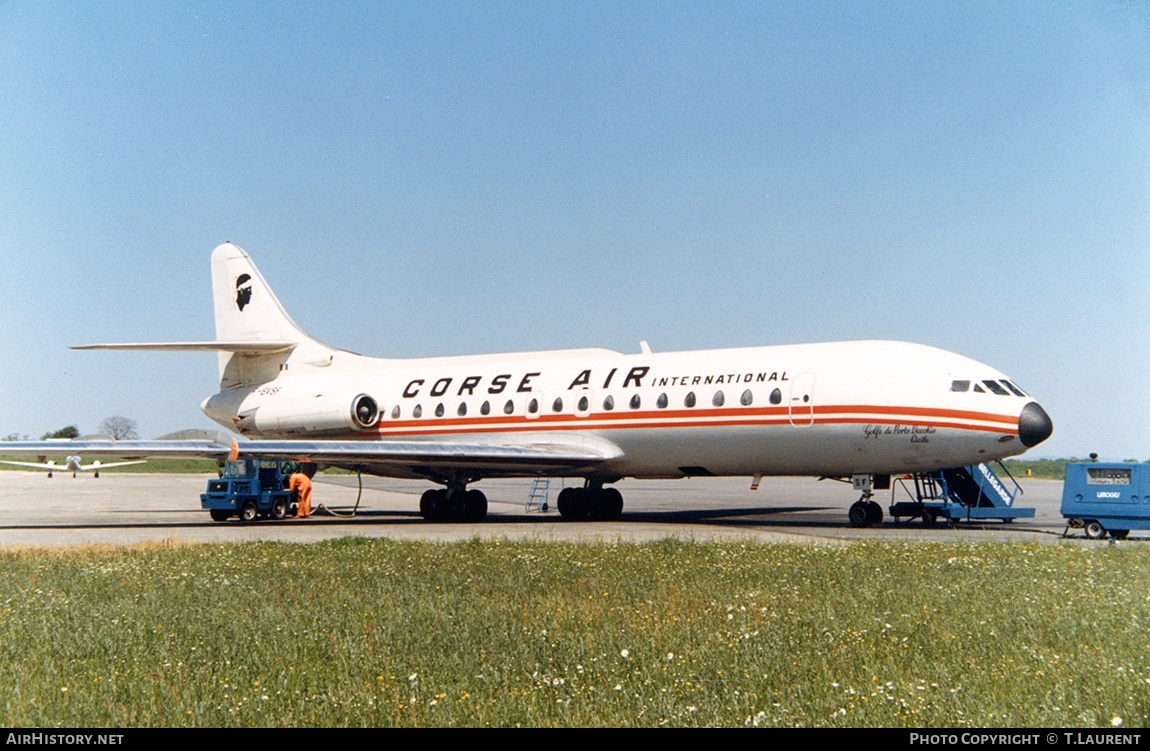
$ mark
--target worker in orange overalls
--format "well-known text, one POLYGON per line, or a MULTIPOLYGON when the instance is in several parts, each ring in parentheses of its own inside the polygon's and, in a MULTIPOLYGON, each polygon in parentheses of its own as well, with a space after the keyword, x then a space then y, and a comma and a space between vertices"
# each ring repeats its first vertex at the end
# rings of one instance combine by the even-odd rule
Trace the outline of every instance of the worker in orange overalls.
POLYGON ((291 491, 297 502, 297 518, 305 518, 311 515, 311 491, 312 483, 309 475, 301 471, 292 474, 289 479, 288 489, 291 491))

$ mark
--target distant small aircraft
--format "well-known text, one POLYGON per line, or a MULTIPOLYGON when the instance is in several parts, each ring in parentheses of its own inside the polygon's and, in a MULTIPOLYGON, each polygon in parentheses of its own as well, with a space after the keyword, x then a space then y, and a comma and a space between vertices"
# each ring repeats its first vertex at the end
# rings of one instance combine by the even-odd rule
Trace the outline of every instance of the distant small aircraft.
POLYGON ((43 470, 47 470, 49 478, 53 477, 53 473, 58 470, 71 471, 74 478, 81 472, 93 471, 94 477, 98 478, 101 469, 105 469, 130 465, 143 464, 146 460, 105 463, 95 460, 89 464, 83 464, 79 455, 70 455, 65 457, 64 464, 58 464, 53 460, 38 462, 24 462, 0 460, 0 463, 43 470))

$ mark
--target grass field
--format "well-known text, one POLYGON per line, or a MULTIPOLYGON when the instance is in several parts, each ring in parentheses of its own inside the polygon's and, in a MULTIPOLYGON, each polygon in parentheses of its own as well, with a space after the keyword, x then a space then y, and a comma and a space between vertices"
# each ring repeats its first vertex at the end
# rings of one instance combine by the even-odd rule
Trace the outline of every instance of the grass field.
POLYGON ((454 726, 1145 727, 1150 719, 1150 662, 1145 635, 1150 619, 1150 547, 1134 546, 861 543, 839 546, 659 543, 585 545, 521 542, 418 543, 346 538, 315 544, 260 543, 2 552, 0 680, 5 687, 0 724, 7 727, 454 726))

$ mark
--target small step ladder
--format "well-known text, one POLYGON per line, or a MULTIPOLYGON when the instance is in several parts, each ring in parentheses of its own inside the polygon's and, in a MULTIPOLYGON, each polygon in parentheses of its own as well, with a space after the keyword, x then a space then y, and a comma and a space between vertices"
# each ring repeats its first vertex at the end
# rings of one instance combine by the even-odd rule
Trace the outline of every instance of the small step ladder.
POLYGON ((544 512, 548 511, 549 506, 548 501, 550 478, 534 478, 530 493, 526 503, 526 511, 529 512, 533 510, 544 512))

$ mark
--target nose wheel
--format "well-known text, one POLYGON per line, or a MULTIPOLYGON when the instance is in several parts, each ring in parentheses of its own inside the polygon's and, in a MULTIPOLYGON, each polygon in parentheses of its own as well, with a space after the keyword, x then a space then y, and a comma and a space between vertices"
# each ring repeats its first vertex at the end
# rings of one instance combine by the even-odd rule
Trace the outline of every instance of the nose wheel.
POLYGON ((848 519, 851 527, 867 527, 881 525, 883 518, 883 512, 881 506, 865 494, 848 509, 848 519))

